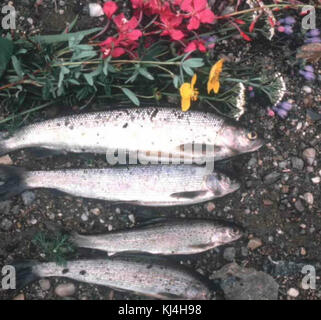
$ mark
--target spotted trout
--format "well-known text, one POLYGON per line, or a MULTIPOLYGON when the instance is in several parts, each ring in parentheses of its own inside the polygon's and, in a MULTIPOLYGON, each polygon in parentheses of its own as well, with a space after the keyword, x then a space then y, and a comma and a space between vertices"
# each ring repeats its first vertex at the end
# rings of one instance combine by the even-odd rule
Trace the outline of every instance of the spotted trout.
POLYGON ((22 263, 14 265, 16 272, 16 287, 20 289, 40 278, 49 277, 63 277, 82 282, 110 287, 116 290, 126 291, 159 299, 191 299, 204 300, 210 298, 210 291, 206 280, 199 274, 176 264, 171 264, 165 260, 152 257, 135 256, 125 256, 99 260, 79 260, 67 262, 66 266, 60 266, 55 263, 39 263, 33 262, 22 263))
POLYGON ((76 246, 107 251, 109 255, 124 252, 143 252, 163 255, 196 254, 239 239, 242 235, 242 230, 231 223, 206 219, 167 219, 169 220, 151 222, 146 225, 127 230, 110 232, 102 235, 81 235, 74 233, 71 239, 76 246))
MULTIPOLYGON (((102 112, 74 115, 40 122, 23 127, 10 136, 6 136, 0 140, 0 155, 24 148, 42 148, 47 155, 53 152, 65 152, 111 154, 131 154, 133 159, 139 159, 134 165, 142 161, 164 161, 182 159, 200 164, 206 161, 220 160, 241 154, 258 150, 263 144, 263 140, 255 133, 215 114, 192 111, 186 112, 171 108, 162 108, 151 107, 147 108, 133 108, 102 112)), ((114 162, 122 164, 119 157, 114 162)))
POLYGON ((144 206, 162 206, 185 205, 203 202, 226 195, 237 190, 241 186, 238 182, 219 172, 208 172, 207 168, 193 165, 149 165, 143 166, 114 167, 101 169, 80 169, 45 171, 27 171, 23 169, 9 166, 0 166, 0 200, 5 199, 29 189, 45 188, 57 190, 74 196, 129 203, 144 206))

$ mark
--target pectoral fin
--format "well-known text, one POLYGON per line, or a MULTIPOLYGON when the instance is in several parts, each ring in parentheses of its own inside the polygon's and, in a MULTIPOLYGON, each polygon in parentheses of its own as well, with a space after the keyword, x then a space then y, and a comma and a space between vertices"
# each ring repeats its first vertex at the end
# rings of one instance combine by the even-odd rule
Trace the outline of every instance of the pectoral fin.
POLYGON ((201 190, 197 191, 190 191, 174 193, 170 195, 171 197, 176 198, 180 198, 193 199, 204 195, 208 192, 207 191, 201 190))

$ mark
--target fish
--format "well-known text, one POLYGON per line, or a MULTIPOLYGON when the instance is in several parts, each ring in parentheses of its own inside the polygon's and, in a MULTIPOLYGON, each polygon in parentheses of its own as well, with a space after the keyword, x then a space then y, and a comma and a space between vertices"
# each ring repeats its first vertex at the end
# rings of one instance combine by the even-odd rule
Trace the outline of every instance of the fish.
POLYGON ((207 219, 155 219, 150 222, 142 226, 122 231, 116 231, 101 235, 82 235, 75 233, 72 234, 71 241, 78 247, 102 250, 108 252, 108 256, 123 252, 142 252, 161 255, 186 255, 200 253, 239 239, 242 235, 242 229, 228 222, 218 221, 207 219))
POLYGON ((26 190, 31 189, 43 188, 52 189, 75 196, 80 197, 121 202, 145 206, 168 206, 193 204, 207 201, 224 196, 239 189, 240 183, 220 172, 209 172, 206 167, 191 165, 157 165, 112 167, 100 169, 73 169, 46 171, 27 171, 22 168, 2 165, 0 169, 0 200, 5 200, 26 190))
POLYGON ((106 286, 115 290, 130 292, 140 295, 152 297, 158 299, 189 299, 204 300, 209 299, 211 293, 210 286, 207 280, 197 273, 180 265, 175 264, 166 260, 147 256, 134 256, 120 256, 103 259, 83 260, 74 260, 66 262, 63 266, 58 265, 54 262, 40 263, 34 261, 30 261, 14 264, 16 272, 16 288, 20 290, 29 284, 41 278, 54 277, 63 277, 82 282, 99 285, 106 286))
MULTIPOLYGON (((74 115, 48 120, 25 126, 10 135, 5 135, 0 141, 0 156, 16 150, 31 148, 40 154, 49 156, 58 152, 91 153, 114 155, 115 153, 127 155, 137 164, 144 161, 149 162, 181 161, 182 158, 190 163, 204 164, 205 161, 215 161, 258 150, 265 142, 258 134, 240 126, 236 123, 215 114, 195 111, 183 112, 177 109, 169 108, 147 107, 149 108, 131 108, 74 115)), ((119 164, 125 164, 130 162, 119 157, 109 160, 119 164)))

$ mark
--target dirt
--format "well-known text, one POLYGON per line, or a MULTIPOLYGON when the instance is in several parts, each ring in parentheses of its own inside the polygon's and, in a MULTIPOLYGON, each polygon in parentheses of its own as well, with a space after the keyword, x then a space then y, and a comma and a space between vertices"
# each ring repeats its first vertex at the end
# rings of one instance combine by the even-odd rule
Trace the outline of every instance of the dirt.
MULTIPOLYGON (((307 115, 308 111, 320 112, 321 93, 320 88, 321 72, 320 63, 314 65, 317 78, 315 82, 307 82, 299 73, 299 65, 294 64, 295 51, 300 42, 295 35, 285 37, 278 36, 271 43, 267 41, 259 41, 249 44, 235 40, 219 47, 220 52, 227 53, 231 52, 242 59, 243 55, 251 54, 256 59, 261 59, 283 74, 287 87, 287 98, 293 99, 294 106, 286 120, 268 116, 266 106, 259 103, 254 98, 249 101, 245 115, 241 118, 240 123, 262 134, 267 141, 266 145, 257 152, 233 159, 225 165, 238 176, 242 184, 241 189, 233 194, 209 203, 184 207, 162 208, 147 208, 109 203, 54 194, 49 191, 35 190, 36 199, 29 206, 23 203, 21 195, 8 200, 8 214, 0 217, 0 224, 4 217, 13 223, 9 230, 0 232, 0 266, 19 260, 47 260, 42 251, 31 241, 39 231, 51 234, 59 232, 104 233, 111 224, 113 230, 134 226, 128 216, 133 214, 137 224, 144 220, 161 216, 218 218, 235 222, 243 226, 246 231, 244 238, 238 241, 195 256, 172 258, 181 262, 208 277, 228 263, 223 257, 224 249, 233 246, 236 250, 234 261, 243 266, 270 273, 279 285, 279 299, 290 299, 286 292, 292 287, 300 291, 297 299, 320 299, 321 291, 318 280, 316 289, 302 290, 301 283, 303 276, 299 269, 292 273, 291 268, 285 268, 281 274, 273 272, 273 261, 303 265, 308 264, 314 266, 320 274, 321 252, 320 246, 321 230, 321 222, 320 183, 313 183, 311 179, 321 175, 320 150, 321 121, 312 121, 307 115), (316 158, 311 166, 303 159, 303 151, 310 146, 316 150, 316 158), (254 250, 247 249, 248 242, 253 237, 260 239, 263 244, 254 250), (266 184, 266 176, 271 173, 278 173, 277 180, 266 184), (304 161, 303 168, 293 166, 294 156, 304 161), (314 200, 313 204, 307 204, 303 194, 312 193, 314 200), (91 211, 96 208, 100 209, 100 215, 94 215, 91 211), (311 88, 311 94, 302 89, 305 85, 311 88), (81 218, 84 213, 89 218, 86 222, 81 218)), ((55 13, 53 2, 44 1, 48 8, 40 7, 38 16, 28 1, 15 1, 16 6, 25 18, 32 17, 37 28, 49 33, 61 31, 79 12, 83 12, 79 21, 78 29, 101 25, 99 19, 88 18, 79 1, 65 1, 68 5, 57 9, 65 9, 64 14, 55 13), (47 19, 42 19, 45 12, 47 19)), ((32 157, 25 150, 10 154, 14 164, 31 170, 61 168, 105 167, 104 158, 99 156, 81 156, 77 155, 57 156, 39 160, 32 157)), ((143 299, 134 295, 120 293, 105 287, 75 282, 76 292, 71 299, 143 299)), ((51 288, 45 291, 40 288, 40 283, 36 282, 21 290, 26 300, 41 299, 62 299, 55 295, 54 290, 58 284, 72 281, 61 278, 50 279, 51 288)), ((58 105, 36 115, 40 120, 64 114, 65 110, 58 105)), ((91 250, 83 249, 76 252, 75 257, 89 257, 106 256, 91 250)), ((12 298, 20 292, 0 292, 0 299, 12 298)), ((318 19, 318 27, 321 23, 318 19)))

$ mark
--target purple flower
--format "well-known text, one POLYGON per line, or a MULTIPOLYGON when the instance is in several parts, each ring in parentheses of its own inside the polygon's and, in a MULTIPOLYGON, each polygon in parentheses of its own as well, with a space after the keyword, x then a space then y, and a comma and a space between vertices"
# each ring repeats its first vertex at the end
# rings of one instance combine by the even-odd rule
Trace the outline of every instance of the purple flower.
POLYGON ((316 37, 320 35, 320 30, 318 29, 314 29, 310 30, 307 34, 309 37, 316 37))
POLYGON ((274 107, 273 110, 280 118, 285 119, 288 115, 288 111, 282 109, 277 107, 274 107))
POLYGON ((284 33, 288 35, 292 34, 293 32, 293 30, 291 26, 287 25, 285 25, 284 28, 284 33))
POLYGON ((295 18, 292 17, 292 16, 288 16, 284 19, 284 23, 288 25, 292 25, 296 22, 295 18))
POLYGON ((312 72, 313 74, 314 70, 313 66, 309 65, 307 65, 303 68, 307 71, 310 72, 312 72))
POLYGON ((305 40, 305 43, 321 43, 321 38, 319 37, 311 37, 313 38, 309 38, 305 40))
POLYGON ((314 81, 315 79, 315 74, 312 72, 301 70, 298 72, 308 81, 314 81))
POLYGON ((284 102, 283 101, 280 105, 280 108, 286 111, 290 111, 292 108, 293 107, 291 103, 287 101, 284 102))

